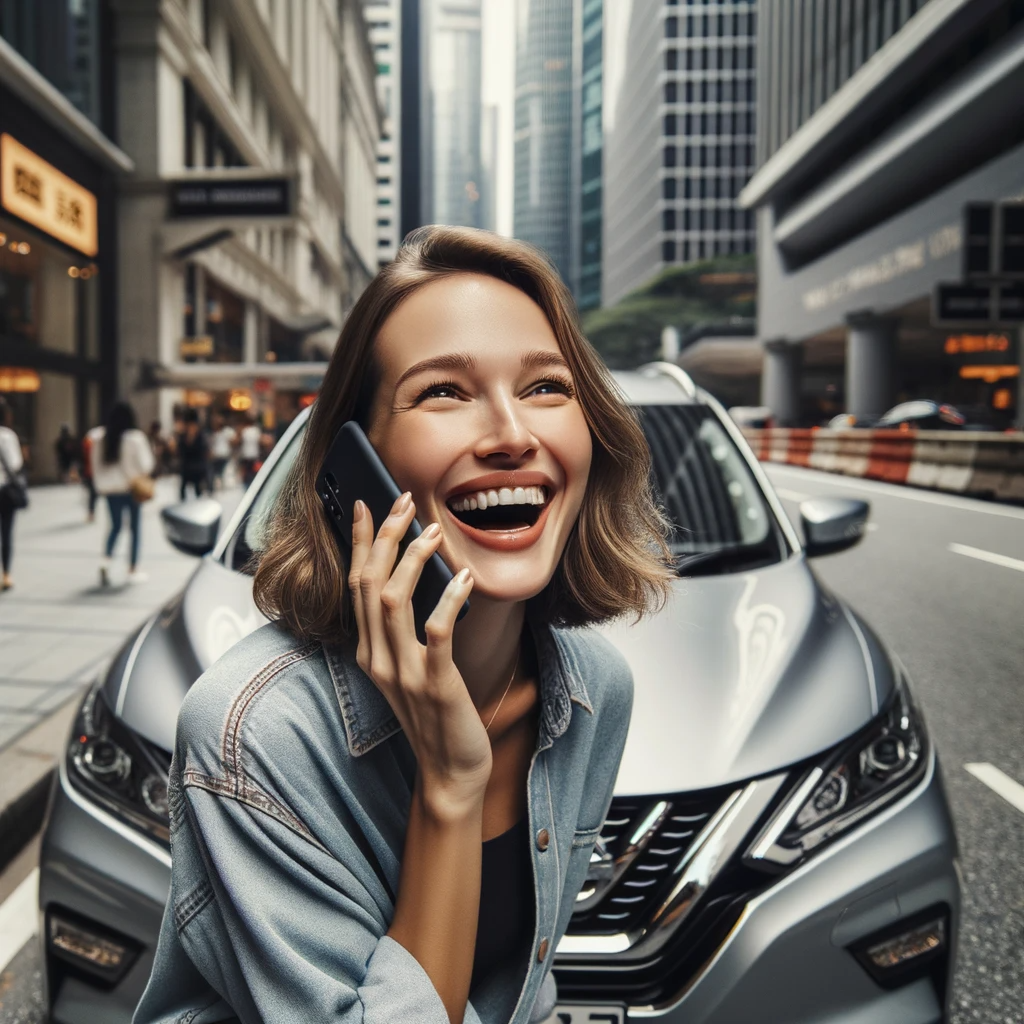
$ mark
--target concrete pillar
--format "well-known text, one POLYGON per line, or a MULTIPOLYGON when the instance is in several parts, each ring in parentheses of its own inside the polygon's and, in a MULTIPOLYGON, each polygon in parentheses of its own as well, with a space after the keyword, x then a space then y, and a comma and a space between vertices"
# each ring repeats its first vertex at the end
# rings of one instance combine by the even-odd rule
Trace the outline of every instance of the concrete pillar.
POLYGON ((258 362, 259 342, 259 320, 260 310, 258 305, 250 300, 246 300, 244 312, 243 351, 243 362, 250 364, 258 362))
POLYGON ((784 339, 773 339, 765 342, 761 389, 761 403, 772 410, 774 422, 779 426, 796 426, 801 417, 801 374, 803 359, 803 348, 801 344, 788 342, 784 339))
POLYGON ((896 322, 865 313, 851 315, 847 320, 848 329, 846 359, 846 412, 855 416, 879 416, 895 405, 896 389, 896 322))

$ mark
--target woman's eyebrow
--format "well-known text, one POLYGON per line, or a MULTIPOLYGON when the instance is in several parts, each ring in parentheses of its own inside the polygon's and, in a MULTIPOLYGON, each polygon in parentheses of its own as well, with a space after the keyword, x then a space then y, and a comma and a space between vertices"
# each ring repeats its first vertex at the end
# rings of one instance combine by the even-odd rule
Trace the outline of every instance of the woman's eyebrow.
POLYGON ((451 353, 423 360, 410 366, 400 377, 395 386, 396 392, 408 378, 425 371, 439 371, 470 370, 476 367, 476 360, 470 355, 463 353, 451 353))
POLYGON ((545 368, 556 367, 568 370, 568 365, 560 353, 547 350, 534 350, 523 355, 521 363, 523 370, 533 370, 545 368))

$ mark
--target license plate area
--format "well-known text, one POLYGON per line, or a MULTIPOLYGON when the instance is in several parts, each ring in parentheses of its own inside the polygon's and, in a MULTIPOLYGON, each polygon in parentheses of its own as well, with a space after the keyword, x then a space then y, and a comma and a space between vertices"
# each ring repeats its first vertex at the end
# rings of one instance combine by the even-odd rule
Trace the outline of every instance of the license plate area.
POLYGON ((625 1007, 607 1004, 594 1004, 582 1005, 558 1004, 555 1009, 553 1016, 548 1019, 550 1024, 626 1024, 626 1014, 625 1007))

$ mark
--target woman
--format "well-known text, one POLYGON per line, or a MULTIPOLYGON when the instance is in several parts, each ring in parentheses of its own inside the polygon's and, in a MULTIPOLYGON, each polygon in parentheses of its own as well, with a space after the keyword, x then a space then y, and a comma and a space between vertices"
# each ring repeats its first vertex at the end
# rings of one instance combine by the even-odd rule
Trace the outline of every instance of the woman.
POLYGON ((4 490, 5 485, 12 482, 12 476, 22 469, 24 463, 22 447, 17 435, 12 428, 13 413, 5 399, 0 396, 0 566, 2 570, 0 577, 0 591, 10 590, 14 584, 10 572, 13 556, 13 523, 17 509, 4 490))
POLYGON ((633 682, 621 657, 592 631, 565 629, 644 610, 664 595, 669 577, 661 520, 648 487, 649 457, 641 432, 577 325, 569 296, 548 262, 524 244, 470 229, 427 228, 414 233, 361 296, 342 331, 256 573, 254 597, 273 622, 239 642, 191 689, 181 710, 171 782, 172 886, 150 984, 136 1014, 137 1023, 241 1020, 521 1024, 548 1015, 555 1000, 548 975, 608 807, 628 724, 633 682), (337 429, 352 417, 359 421, 404 493, 382 524, 356 503, 348 576, 315 491, 315 476, 337 429), (456 574, 427 624, 425 646, 416 637, 409 600, 422 566, 436 550, 456 574), (399 543, 415 515, 426 528, 396 561, 399 543), (471 609, 456 626, 456 613, 468 597, 471 609))
POLYGON ((183 420, 184 426, 183 430, 176 438, 175 445, 179 463, 180 483, 180 501, 185 502, 188 485, 192 485, 196 498, 201 497, 209 484, 209 445, 207 436, 200 423, 197 410, 190 408, 185 411, 183 420))
POLYGON ((128 582, 143 582, 147 577, 137 569, 140 534, 140 505, 131 492, 133 481, 151 475, 156 464, 147 437, 136 425, 135 413, 127 402, 119 401, 112 407, 105 426, 90 430, 90 456, 94 485, 98 494, 106 496, 111 519, 111 526, 99 572, 101 587, 109 586, 113 551, 121 530, 125 512, 129 516, 131 539, 128 582))

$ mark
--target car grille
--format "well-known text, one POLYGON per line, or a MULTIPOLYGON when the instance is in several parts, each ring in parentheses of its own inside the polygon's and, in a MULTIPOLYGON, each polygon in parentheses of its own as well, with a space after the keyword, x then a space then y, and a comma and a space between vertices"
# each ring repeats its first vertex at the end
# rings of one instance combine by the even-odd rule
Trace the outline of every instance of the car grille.
MULTIPOLYGON (((667 945, 645 959, 629 959, 619 956, 560 955, 555 964, 560 1001, 616 1000, 636 1005, 660 1005, 678 996, 697 977, 735 925, 747 903, 770 883, 770 877, 744 867, 739 859, 725 868, 667 945)), ((629 933, 643 926, 671 890, 676 868, 696 838, 736 787, 732 786, 696 793, 613 800, 600 841, 611 857, 619 858, 660 802, 668 804, 646 844, 598 902, 573 916, 568 934, 592 936, 629 933)))

